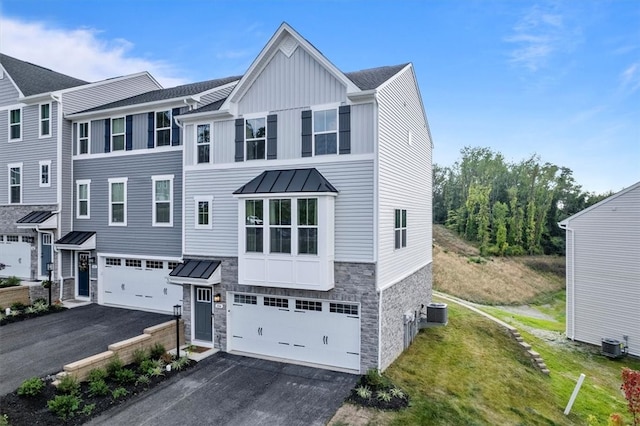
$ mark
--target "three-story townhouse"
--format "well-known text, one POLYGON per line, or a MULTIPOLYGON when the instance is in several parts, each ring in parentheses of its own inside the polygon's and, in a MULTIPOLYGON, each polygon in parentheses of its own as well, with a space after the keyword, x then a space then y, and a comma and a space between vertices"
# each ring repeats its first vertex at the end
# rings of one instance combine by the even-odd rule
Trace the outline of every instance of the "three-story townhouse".
POLYGON ((431 136, 412 64, 376 68, 350 73, 342 72, 286 23, 279 28, 228 97, 177 117, 184 129, 183 262, 169 273, 170 282, 183 286, 183 310, 190 342, 228 351, 361 372, 371 368, 385 369, 413 339, 419 314, 431 300, 431 136))

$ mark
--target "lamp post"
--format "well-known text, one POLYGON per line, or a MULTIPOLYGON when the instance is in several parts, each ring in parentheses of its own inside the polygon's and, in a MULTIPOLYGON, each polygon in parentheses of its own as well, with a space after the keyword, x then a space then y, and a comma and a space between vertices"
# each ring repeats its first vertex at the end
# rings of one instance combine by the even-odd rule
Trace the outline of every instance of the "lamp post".
POLYGON ((46 266, 48 273, 48 282, 49 302, 49 306, 51 306, 52 302, 52 272, 54 267, 54 263, 49 261, 46 265, 46 266))
POLYGON ((173 310, 174 316, 176 320, 176 354, 177 358, 175 359, 180 359, 179 344, 179 321, 181 317, 181 305, 178 304, 173 306, 173 310))

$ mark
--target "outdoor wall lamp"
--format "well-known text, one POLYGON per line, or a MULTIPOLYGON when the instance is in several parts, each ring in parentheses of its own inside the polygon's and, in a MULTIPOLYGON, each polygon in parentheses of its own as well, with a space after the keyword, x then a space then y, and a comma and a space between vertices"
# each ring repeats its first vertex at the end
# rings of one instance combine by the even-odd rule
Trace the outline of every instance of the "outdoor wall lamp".
POLYGON ((214 302, 217 303, 221 302, 222 298, 221 299, 221 295, 220 293, 216 293, 214 296, 214 302))
POLYGON ((176 355, 177 355, 176 359, 180 358, 179 348, 180 344, 179 339, 179 321, 181 317, 181 305, 177 304, 173 306, 173 313, 176 320, 176 355))

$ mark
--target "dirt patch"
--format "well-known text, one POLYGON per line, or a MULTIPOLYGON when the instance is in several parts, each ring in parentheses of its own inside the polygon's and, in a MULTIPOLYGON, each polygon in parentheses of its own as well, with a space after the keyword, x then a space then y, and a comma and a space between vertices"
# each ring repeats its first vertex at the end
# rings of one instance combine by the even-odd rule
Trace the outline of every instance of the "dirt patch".
POLYGON ((391 413, 369 408, 360 407, 349 403, 344 403, 338 410, 332 419, 329 421, 328 426, 337 426, 341 425, 358 426, 366 426, 387 425, 391 420, 393 415, 391 413))
POLYGON ((556 321, 555 318, 540 311, 534 307, 529 305, 521 305, 517 306, 496 306, 496 308, 515 314, 528 317, 547 320, 552 321, 556 321))

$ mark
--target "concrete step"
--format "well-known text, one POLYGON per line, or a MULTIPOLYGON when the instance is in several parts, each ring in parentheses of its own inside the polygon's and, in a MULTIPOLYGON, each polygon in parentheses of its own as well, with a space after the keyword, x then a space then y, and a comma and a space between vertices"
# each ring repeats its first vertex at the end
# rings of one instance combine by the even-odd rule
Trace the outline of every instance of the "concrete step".
POLYGON ((535 359, 538 358, 540 358, 540 354, 530 349, 526 351, 529 355, 531 357, 535 359))
POLYGON ((540 370, 547 369, 547 365, 543 362, 538 362, 540 363, 537 363, 538 368, 542 369, 540 370))
POLYGON ((518 342, 524 342, 524 340, 521 336, 517 336, 516 338, 515 336, 515 340, 518 342))
POLYGON ((527 350, 527 351, 531 349, 531 345, 530 345, 527 343, 523 341, 521 342, 519 342, 519 344, 523 349, 527 350))
POLYGON ((545 368, 546 369, 542 369, 541 372, 546 375, 549 375, 550 374, 550 370, 545 368))

